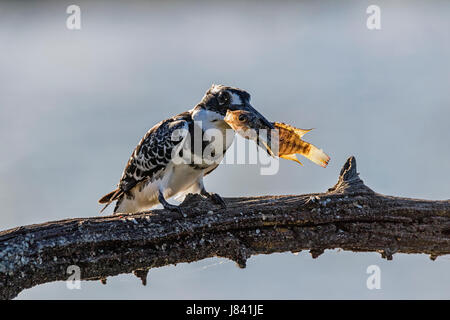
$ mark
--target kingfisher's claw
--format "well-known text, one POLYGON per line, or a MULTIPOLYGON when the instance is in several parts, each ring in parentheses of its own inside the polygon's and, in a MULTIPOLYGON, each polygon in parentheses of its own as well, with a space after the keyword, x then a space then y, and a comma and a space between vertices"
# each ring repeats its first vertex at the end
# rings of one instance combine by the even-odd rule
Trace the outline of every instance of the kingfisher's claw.
POLYGON ((215 203, 223 207, 224 208, 228 207, 222 197, 218 194, 217 193, 207 192, 203 187, 200 192, 201 195, 212 200, 215 203))
POLYGON ((210 196, 212 201, 220 205, 224 208, 228 207, 227 206, 225 202, 221 196, 219 194, 215 193, 211 193, 210 196))

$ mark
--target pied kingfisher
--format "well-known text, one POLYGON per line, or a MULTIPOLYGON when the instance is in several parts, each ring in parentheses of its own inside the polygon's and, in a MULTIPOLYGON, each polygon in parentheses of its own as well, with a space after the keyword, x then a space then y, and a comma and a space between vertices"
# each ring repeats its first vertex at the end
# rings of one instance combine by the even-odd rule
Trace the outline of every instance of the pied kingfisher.
POLYGON ((273 125, 250 105, 250 94, 241 89, 220 85, 212 85, 198 104, 192 109, 160 122, 150 129, 141 140, 133 152, 124 170, 117 189, 102 197, 98 203, 106 204, 102 211, 113 201, 117 202, 113 213, 133 213, 147 210, 160 203, 165 209, 181 211, 179 207, 168 203, 166 199, 174 196, 181 197, 189 193, 198 193, 225 207, 225 201, 216 193, 210 193, 206 191, 203 182, 203 177, 210 173, 218 166, 226 151, 232 144, 235 132, 224 120, 227 110, 243 110, 251 112, 265 124, 267 130, 274 129, 273 125), (202 161, 186 162, 181 163, 174 161, 174 155, 177 155, 180 148, 188 149, 194 158, 199 155, 195 150, 196 138, 201 148, 201 160, 208 145, 212 145, 212 149, 220 151, 214 163, 202 161), (204 141, 209 129, 215 129, 222 134, 222 139, 212 139, 209 144, 204 141), (188 132, 191 139, 172 139, 176 130, 188 132), (195 138, 195 130, 201 130, 201 137, 195 138))

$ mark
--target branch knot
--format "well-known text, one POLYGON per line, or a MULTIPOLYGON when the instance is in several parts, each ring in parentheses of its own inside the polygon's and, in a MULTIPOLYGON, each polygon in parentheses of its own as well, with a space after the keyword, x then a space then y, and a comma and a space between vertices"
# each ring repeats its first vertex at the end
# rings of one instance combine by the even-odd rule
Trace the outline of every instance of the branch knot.
POLYGON ((350 156, 347 160, 343 167, 342 167, 338 181, 335 186, 327 190, 330 193, 357 193, 374 194, 373 190, 366 186, 362 180, 361 180, 357 171, 356 160, 354 156, 350 156))

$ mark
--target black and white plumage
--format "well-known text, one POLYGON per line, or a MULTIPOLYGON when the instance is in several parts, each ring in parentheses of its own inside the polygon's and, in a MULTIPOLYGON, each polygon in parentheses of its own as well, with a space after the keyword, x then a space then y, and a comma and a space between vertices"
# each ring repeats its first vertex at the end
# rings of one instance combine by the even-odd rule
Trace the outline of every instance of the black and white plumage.
POLYGON ((177 206, 168 203, 166 199, 175 196, 182 196, 188 193, 200 193, 225 206, 225 204, 221 197, 216 194, 206 192, 203 183, 203 177, 211 172, 216 168, 233 141, 234 133, 224 120, 227 110, 247 110, 261 118, 267 125, 267 129, 273 129, 272 124, 256 111, 250 104, 250 96, 246 91, 236 88, 219 85, 213 85, 206 93, 200 103, 190 110, 158 123, 146 133, 133 152, 124 170, 117 189, 111 192, 100 199, 99 203, 106 204, 102 211, 113 201, 117 202, 113 213, 131 213, 146 210, 160 203, 167 209, 179 210, 177 206), (208 145, 215 150, 221 150, 213 163, 204 161, 203 152, 208 145), (196 156, 198 161, 181 163, 175 161, 175 157, 182 150, 188 151, 193 160, 196 156), (223 139, 212 140, 204 139, 204 135, 207 135, 208 129, 215 129, 222 134, 223 139), (197 138, 202 150, 195 149, 195 130, 201 130, 202 134, 197 138), (174 133, 179 133, 178 138, 174 140, 174 133))

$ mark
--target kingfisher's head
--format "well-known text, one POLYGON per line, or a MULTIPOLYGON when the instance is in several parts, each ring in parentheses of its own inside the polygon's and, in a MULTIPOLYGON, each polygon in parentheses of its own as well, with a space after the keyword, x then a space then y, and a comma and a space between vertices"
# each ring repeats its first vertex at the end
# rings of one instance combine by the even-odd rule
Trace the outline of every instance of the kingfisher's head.
POLYGON ((260 138, 259 133, 263 131, 268 132, 274 128, 273 124, 270 122, 255 109, 250 105, 250 94, 242 89, 220 85, 213 85, 206 93, 199 104, 193 109, 193 119, 197 121, 201 121, 203 128, 234 129, 225 119, 227 112, 236 112, 241 111, 246 113, 252 120, 249 124, 249 128, 254 129, 258 134, 252 138, 261 147, 271 154, 271 150, 268 146, 271 140, 260 138))
POLYGON ((208 90, 205 95, 197 106, 198 107, 203 109, 214 115, 212 120, 217 122, 220 121, 225 125, 227 125, 224 119, 228 110, 234 111, 239 110, 251 112, 256 117, 265 125, 267 130, 274 129, 273 124, 264 117, 255 109, 254 109, 250 103, 250 94, 244 90, 237 88, 226 86, 213 84, 208 90))

